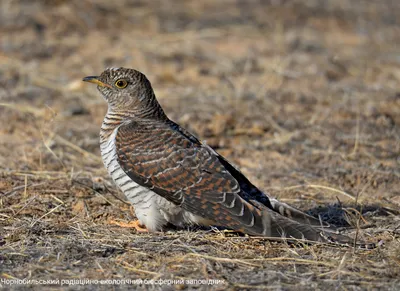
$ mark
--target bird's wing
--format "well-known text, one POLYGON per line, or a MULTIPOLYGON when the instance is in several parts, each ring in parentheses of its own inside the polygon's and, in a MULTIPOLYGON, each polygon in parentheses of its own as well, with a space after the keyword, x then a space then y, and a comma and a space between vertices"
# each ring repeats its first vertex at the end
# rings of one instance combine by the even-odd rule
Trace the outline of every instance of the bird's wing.
POLYGON ((239 172, 230 168, 230 164, 209 147, 201 144, 198 140, 172 123, 149 123, 132 121, 121 126, 118 130, 116 137, 116 149, 118 161, 125 173, 137 183, 150 189, 159 195, 193 213, 213 220, 219 225, 254 235, 295 237, 316 240, 320 237, 320 232, 310 226, 282 217, 284 222, 279 228, 279 214, 256 200, 242 189, 240 184, 248 180, 239 172), (231 170, 237 178, 232 175, 231 170))
POLYGON ((137 183, 150 189, 159 195, 193 213, 213 220, 218 224, 235 230, 255 234, 261 234, 269 231, 268 219, 265 219, 262 211, 240 196, 241 190, 239 184, 225 168, 221 163, 216 155, 206 147, 202 145, 194 138, 170 124, 158 123, 154 124, 138 124, 134 120, 121 126, 116 135, 116 149, 118 162, 127 175, 137 183))

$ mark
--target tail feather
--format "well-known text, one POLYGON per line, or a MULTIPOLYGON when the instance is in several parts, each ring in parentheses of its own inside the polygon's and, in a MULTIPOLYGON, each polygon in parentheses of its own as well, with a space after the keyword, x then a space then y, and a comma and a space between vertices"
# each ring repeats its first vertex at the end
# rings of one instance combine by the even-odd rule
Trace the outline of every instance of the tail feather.
POLYGON ((312 224, 305 220, 309 220, 308 215, 303 213, 301 217, 302 212, 293 208, 296 212, 296 216, 292 216, 292 218, 287 217, 282 215, 278 212, 259 204, 262 210, 262 218, 261 220, 263 225, 261 233, 253 233, 251 234, 280 238, 284 238, 290 240, 303 240, 315 242, 330 243, 338 245, 351 247, 354 246, 364 249, 371 249, 376 247, 374 243, 368 243, 360 242, 354 243, 353 239, 347 236, 341 234, 335 233, 335 229, 332 227, 317 226, 312 224), (304 219, 297 219, 298 216, 304 219))
POLYGON ((331 229, 335 228, 331 225, 303 212, 285 203, 281 202, 276 199, 272 198, 270 198, 270 202, 273 209, 275 211, 284 216, 299 222, 317 227, 327 227, 331 229))

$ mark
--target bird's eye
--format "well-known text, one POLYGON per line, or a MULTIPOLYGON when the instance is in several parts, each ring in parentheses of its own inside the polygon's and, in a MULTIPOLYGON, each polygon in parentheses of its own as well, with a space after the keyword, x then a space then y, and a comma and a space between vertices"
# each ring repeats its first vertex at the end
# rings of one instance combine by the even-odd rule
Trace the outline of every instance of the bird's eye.
POLYGON ((127 87, 128 84, 126 80, 122 79, 120 79, 115 82, 115 86, 120 89, 122 89, 126 87, 127 87))

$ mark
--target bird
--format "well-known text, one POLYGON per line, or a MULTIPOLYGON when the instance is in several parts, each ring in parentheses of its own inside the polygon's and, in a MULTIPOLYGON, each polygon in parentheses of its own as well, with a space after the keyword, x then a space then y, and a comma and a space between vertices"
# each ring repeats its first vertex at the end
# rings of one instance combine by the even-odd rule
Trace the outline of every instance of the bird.
POLYGON ((108 104, 108 109, 101 126, 100 135, 100 144, 101 154, 105 167, 115 183, 133 206, 137 220, 131 224, 139 231, 159 232, 164 230, 169 224, 181 228, 196 225, 205 227, 216 226, 252 236, 259 236, 271 239, 303 240, 313 242, 332 243, 349 246, 357 245, 363 248, 373 248, 374 244, 359 243, 355 244, 353 239, 337 232, 335 227, 294 207, 280 201, 257 188, 240 170, 212 148, 175 122, 169 119, 156 98, 152 85, 144 74, 134 69, 120 67, 107 69, 98 76, 86 76, 83 81, 96 84, 99 91, 108 104))

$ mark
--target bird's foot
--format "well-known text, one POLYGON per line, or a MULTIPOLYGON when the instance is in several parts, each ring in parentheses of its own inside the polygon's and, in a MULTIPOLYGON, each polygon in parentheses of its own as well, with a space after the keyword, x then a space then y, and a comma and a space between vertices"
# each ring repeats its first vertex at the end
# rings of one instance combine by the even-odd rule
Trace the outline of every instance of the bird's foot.
POLYGON ((140 221, 136 219, 136 220, 128 222, 119 221, 111 220, 108 222, 111 224, 117 225, 121 227, 128 228, 135 228, 137 232, 139 232, 143 233, 148 232, 148 230, 145 226, 141 225, 140 221))

